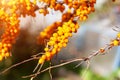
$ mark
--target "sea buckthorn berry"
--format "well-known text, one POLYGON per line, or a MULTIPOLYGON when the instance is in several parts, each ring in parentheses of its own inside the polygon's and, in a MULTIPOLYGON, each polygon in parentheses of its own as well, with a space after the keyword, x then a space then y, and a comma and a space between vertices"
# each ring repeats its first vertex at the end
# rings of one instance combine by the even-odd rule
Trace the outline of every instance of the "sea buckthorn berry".
POLYGON ((72 28, 72 32, 75 32, 77 30, 74 28, 72 28))
POLYGON ((54 48, 58 48, 58 44, 56 44, 55 43, 54 48))
POLYGON ((6 54, 5 52, 5 57, 9 57, 10 55, 11 54, 7 52, 6 54))
POLYGON ((104 47, 103 49, 102 47, 100 50, 100 53, 104 53, 105 51, 104 47))
POLYGON ((91 3, 96 3, 96 0, 90 0, 91 3))
MULTIPOLYGON (((95 10, 94 7, 94 3, 96 3, 96 0, 87 0, 89 1, 83 0, 78 1, 74 0, 63 0, 63 3, 56 3, 56 0, 39 0, 47 4, 50 4, 46 7, 49 7, 55 10, 59 10, 59 11, 63 12, 65 8, 64 4, 68 5, 68 10, 66 10, 62 15, 62 19, 60 23, 59 21, 59 24, 56 22, 52 24, 48 29, 48 27, 42 32, 44 32, 48 35, 45 35, 45 36, 48 40, 47 44, 49 45, 44 48, 48 48, 48 50, 45 50, 46 59, 44 59, 44 61, 47 60, 53 59, 51 58, 60 51, 62 47, 66 47, 68 42, 68 38, 72 36, 72 33, 76 33, 78 28, 79 28, 79 23, 78 25, 77 21, 79 18, 82 22, 83 21, 87 20, 88 16, 88 14, 89 14, 95 10), (72 9, 72 13, 71 11, 72 9)), ((43 11, 43 9, 39 12, 44 13, 45 9, 43 11)), ((102 53, 102 50, 101 51, 102 53)))
POLYGON ((119 41, 118 40, 114 40, 113 43, 114 46, 118 46, 119 45, 119 41))
POLYGON ((32 8, 29 6, 28 5, 27 10, 30 10, 32 8))
POLYGON ((62 44, 60 43, 58 43, 58 45, 61 49, 62 48, 62 44))
POLYGON ((120 38, 120 31, 117 35, 118 38, 120 38))
POLYGON ((49 11, 45 9, 41 9, 40 8, 39 13, 43 13, 44 15, 44 16, 49 13, 49 11))
POLYGON ((71 9, 68 9, 67 12, 70 13, 71 13, 71 9))
POLYGON ((36 4, 37 2, 38 1, 34 0, 33 3, 36 4))
POLYGON ((63 47, 66 47, 68 45, 65 43, 63 43, 63 47))
POLYGON ((44 63, 45 60, 41 58, 40 58, 38 62, 40 64, 44 63))
POLYGON ((59 31, 57 32, 59 35, 63 35, 63 31, 59 31))
POLYGON ((49 52, 49 47, 48 49, 47 47, 43 50, 47 52, 48 50, 49 52))
POLYGON ((42 58, 44 61, 46 59, 46 55, 42 55, 41 59, 42 58))
POLYGON ((3 60, 3 56, 1 54, 0 56, 0 61, 2 61, 3 60))
MULTIPOLYGON (((1 23, 5 24, 4 27, 4 32, 1 36, 0 43, 0 55, 2 55, 2 59, 9 56, 10 55, 10 51, 12 47, 13 43, 14 44, 19 33, 19 29, 20 23, 19 17, 21 16, 25 17, 26 15, 30 15, 34 17, 35 17, 35 10, 39 9, 38 8, 35 4, 35 1, 37 0, 32 1, 28 0, 1 0, 0 3, 1 4, 0 7, 0 23, 1 23)), ((0 25, 1 27, 1 24, 0 25)))
POLYGON ((50 58, 51 56, 50 52, 46 52, 45 54, 47 58, 50 58))
POLYGON ((64 43, 68 43, 68 39, 63 40, 66 42, 64 43))
POLYGON ((58 29, 59 31, 62 30, 62 27, 59 26, 58 29))
POLYGON ((57 37, 58 35, 59 34, 55 33, 54 32, 53 37, 57 37))
POLYGON ((61 49, 62 48, 57 48, 58 53, 61 49))
POLYGON ((73 0, 68 0, 69 3, 73 2, 71 1, 73 0))
POLYGON ((87 20, 88 17, 87 16, 83 16, 83 21, 87 20))
POLYGON ((52 49, 52 50, 51 54, 54 55, 56 54, 57 50, 57 48, 56 48, 52 49))
POLYGON ((72 33, 68 33, 69 37, 72 37, 72 33))

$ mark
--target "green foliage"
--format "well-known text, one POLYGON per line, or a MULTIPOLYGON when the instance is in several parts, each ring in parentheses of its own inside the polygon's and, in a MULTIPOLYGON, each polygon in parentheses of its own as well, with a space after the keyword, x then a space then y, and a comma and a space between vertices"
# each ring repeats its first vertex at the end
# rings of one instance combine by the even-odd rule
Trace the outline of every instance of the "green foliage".
POLYGON ((107 76, 103 76, 94 72, 90 70, 86 70, 88 71, 84 70, 82 72, 81 74, 80 72, 80 77, 83 73, 83 76, 84 80, 120 80, 120 68, 119 70, 115 70, 117 71, 111 73, 111 74, 107 76))
POLYGON ((98 74, 93 72, 94 71, 88 70, 83 70, 81 74, 80 73, 80 77, 82 75, 84 76, 82 76, 84 80, 108 80, 106 78, 98 74))

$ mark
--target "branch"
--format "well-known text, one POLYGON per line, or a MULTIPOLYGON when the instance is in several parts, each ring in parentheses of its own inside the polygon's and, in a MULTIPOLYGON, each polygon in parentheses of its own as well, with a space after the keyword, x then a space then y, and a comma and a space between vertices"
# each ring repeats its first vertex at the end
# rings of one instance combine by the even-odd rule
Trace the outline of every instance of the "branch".
POLYGON ((28 59, 21 62, 15 64, 2 71, 1 70, 0 75, 6 72, 15 67, 25 63, 33 60, 39 59, 41 57, 34 57, 29 59, 28 59))
POLYGON ((21 77, 23 78, 34 77, 34 76, 44 72, 49 70, 50 69, 51 69, 63 66, 69 64, 73 62, 81 61, 85 59, 76 59, 74 60, 60 64, 59 65, 51 66, 41 71, 36 74, 37 73, 26 76, 21 77))
MULTIPOLYGON (((50 69, 51 69, 63 66, 74 62, 83 61, 88 61, 92 58, 102 52, 99 50, 93 53, 94 54, 87 56, 89 57, 84 58, 80 58, 69 61, 63 63, 53 66, 51 66, 45 69, 34 74, 33 74, 26 76, 21 77, 23 78, 33 77, 39 74, 49 70, 50 69)), ((104 49, 107 48, 106 46, 104 49)), ((109 47, 108 46, 108 48, 109 48, 109 47)))
MULTIPOLYGON (((110 43, 105 46, 106 47, 101 48, 87 57, 83 58, 80 58, 65 62, 57 65, 51 66, 40 71, 39 69, 36 73, 26 76, 23 76, 23 78, 30 78, 28 77, 34 78, 41 73, 42 73, 51 69, 57 68, 71 63, 80 61, 84 61, 89 62, 89 60, 93 58, 94 56, 98 56, 97 55, 106 53, 108 50, 112 50, 110 49, 112 48, 117 45, 116 44, 115 42, 114 44, 114 40, 116 41, 117 39, 118 43, 117 42, 118 45, 117 46, 120 46, 120 38, 118 37, 116 37, 116 38, 110 42, 110 43)), ((19 63, 15 64, 12 66, 6 69, 0 73, 0 75, 6 72, 12 68, 13 68, 24 63, 28 62, 32 60, 38 59, 41 57, 38 57, 37 55, 27 60, 25 60, 19 63)), ((41 69, 41 68, 40 67, 40 69, 41 69)))

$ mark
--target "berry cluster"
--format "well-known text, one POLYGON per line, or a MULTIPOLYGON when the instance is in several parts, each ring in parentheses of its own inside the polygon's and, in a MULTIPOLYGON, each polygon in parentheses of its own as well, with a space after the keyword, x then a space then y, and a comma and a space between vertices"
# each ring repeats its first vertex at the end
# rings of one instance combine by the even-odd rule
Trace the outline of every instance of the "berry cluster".
POLYGON ((18 13, 21 17, 21 14, 24 18, 27 14, 28 15, 35 17, 35 15, 36 17, 35 12, 38 8, 35 4, 35 0, 33 4, 30 0, 17 0, 16 7, 18 8, 18 12, 20 13, 18 13))
POLYGON ((12 44, 14 44, 17 37, 19 33, 19 21, 20 23, 19 17, 22 16, 30 15, 34 17, 35 17, 35 11, 37 8, 35 4, 31 2, 29 1, 31 0, 8 0, 10 1, 6 0, 1 0, 0 3, 0 27, 3 27, 4 28, 4 32, 1 37, 0 40, 0 61, 9 56, 10 56, 10 51, 12 47, 12 44))
POLYGON ((48 8, 46 8, 49 7, 50 8, 55 10, 56 12, 58 10, 62 12, 64 11, 65 7, 63 4, 64 3, 57 2, 57 0, 40 0, 40 2, 44 2, 46 5, 48 7, 46 7, 40 9, 39 12, 45 14, 43 15, 49 14, 48 8))
POLYGON ((86 20, 88 17, 88 13, 89 15, 92 11, 93 13, 95 9, 94 8, 94 3, 96 3, 96 0, 90 0, 89 2, 84 0, 83 1, 82 3, 82 1, 80 2, 77 1, 75 2, 73 7, 76 9, 75 12, 76 10, 75 15, 75 16, 79 16, 79 19, 82 21, 86 20), (77 5, 81 5, 82 6, 77 6, 77 5))
POLYGON ((41 33, 40 31, 40 35, 38 37, 38 44, 45 44, 45 38, 47 40, 51 37, 54 32, 56 32, 57 27, 60 26, 61 26, 62 23, 60 22, 56 22, 51 25, 47 26, 47 28, 45 28, 41 33))
MULTIPOLYGON (((40 33, 40 37, 39 41, 43 42, 45 39, 48 40, 47 45, 44 50, 45 52, 44 56, 43 54, 42 56, 39 60, 39 64, 45 63, 43 62, 47 60, 49 61, 55 54, 56 54, 60 51, 62 47, 66 47, 68 40, 69 37, 71 37, 73 32, 76 32, 79 27, 77 21, 78 20, 79 20, 83 21, 87 19, 88 14, 91 14, 89 13, 94 12, 94 5, 96 2, 96 0, 64 0, 61 2, 57 2, 53 0, 49 1, 50 0, 40 0, 47 4, 47 7, 53 8, 55 10, 59 10, 61 11, 62 13, 65 9, 65 4, 66 5, 68 6, 68 10, 66 11, 62 14, 61 23, 60 25, 54 25, 53 23, 54 27, 52 27, 52 30, 48 28, 50 28, 51 27, 47 27, 44 31, 40 33), (62 10, 58 7, 61 7, 61 3, 64 7, 64 9, 62 10), (49 31, 51 30, 52 31, 52 35, 49 31), (51 6, 53 7, 50 7, 51 6)), ((45 15, 48 14, 43 12, 47 12, 49 13, 48 11, 44 11, 47 9, 42 9, 39 11, 45 15)))
POLYGON ((71 20, 67 21, 69 22, 64 22, 62 26, 59 26, 57 31, 55 34, 54 32, 51 38, 50 36, 50 39, 47 44, 46 48, 43 50, 45 50, 45 54, 43 55, 42 56, 39 60, 40 65, 41 64, 46 60, 48 60, 49 61, 52 57, 53 55, 58 54, 56 53, 60 51, 62 47, 66 47, 66 46, 68 42, 68 38, 71 37, 73 32, 76 32, 79 27, 79 25, 75 22, 71 20))
POLYGON ((0 61, 5 57, 11 56, 10 55, 10 51, 13 43, 15 43, 15 40, 18 35, 19 31, 19 26, 18 28, 19 24, 19 21, 16 14, 11 14, 10 18, 9 16, 5 17, 6 20, 5 21, 3 24, 3 25, 5 29, 5 30, 2 36, 1 35, 0 49, 0 61))
POLYGON ((112 40, 111 45, 116 46, 120 45, 120 31, 117 35, 116 39, 112 40))
MULTIPOLYGON (((77 22, 78 20, 83 21, 87 19, 90 13, 95 11, 94 6, 94 5, 96 2, 96 0, 58 0, 20 0, 1 0, 0 3, 0 27, 2 27, 4 28, 4 32, 1 37, 0 40, 0 61, 4 58, 10 56, 10 51, 12 47, 12 46, 15 42, 15 40, 17 37, 19 33, 19 17, 23 16, 24 18, 27 14, 33 17, 37 16, 35 14, 36 9, 37 10, 39 10, 39 12, 44 14, 45 15, 49 14, 48 8, 53 9, 56 11, 58 11, 58 10, 62 13, 61 20, 60 22, 56 22, 49 26, 47 26, 47 28, 41 32, 38 38, 38 42, 43 45, 46 39, 47 43, 47 44, 44 50, 45 52, 45 54, 39 59, 39 63, 41 64, 45 62, 44 61, 48 60, 48 61, 56 54, 60 51, 62 47, 66 47, 66 46, 68 42, 68 38, 72 36, 72 33, 77 32, 77 30, 79 27, 77 22), (44 7, 39 7, 38 8, 37 3, 41 3, 42 5, 44 2, 44 7), (68 9, 67 11, 65 10, 68 9)), ((118 46, 120 42, 119 40, 120 36, 120 33, 118 33, 118 35, 116 39, 111 42, 111 45, 114 46, 118 46)), ((102 52, 105 52, 103 51, 105 50, 101 49, 102 52)))
POLYGON ((102 54, 104 53, 113 47, 116 46, 120 46, 120 32, 118 32, 117 35, 117 37, 113 40, 109 43, 111 44, 108 44, 108 46, 104 48, 102 48, 98 51, 102 54))

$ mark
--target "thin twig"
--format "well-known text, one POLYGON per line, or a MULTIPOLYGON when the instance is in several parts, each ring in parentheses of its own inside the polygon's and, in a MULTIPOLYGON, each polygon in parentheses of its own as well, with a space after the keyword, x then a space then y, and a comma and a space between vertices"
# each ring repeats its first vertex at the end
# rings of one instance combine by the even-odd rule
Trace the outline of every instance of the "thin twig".
MULTIPOLYGON (((101 53, 100 49, 92 54, 85 58, 80 58, 76 59, 66 62, 62 63, 57 65, 51 66, 42 70, 43 71, 38 70, 37 73, 32 74, 27 76, 23 76, 23 78, 26 78, 31 77, 31 79, 34 78, 39 74, 49 70, 55 68, 69 64, 73 62, 82 61, 88 61, 95 56, 102 53, 102 54, 109 50, 113 47, 115 47, 111 44, 112 43, 108 44, 103 48, 102 49, 106 51, 102 52, 101 53)), ((0 73, 1 74, 2 74, 11 69, 12 68, 24 63, 35 59, 39 59, 41 57, 34 57, 29 59, 16 64, 6 69, 0 73)), ((120 43, 120 40, 119 41, 120 43)))
POLYGON ((45 53, 40 53, 42 52, 38 53, 34 55, 30 56, 33 57, 37 57, 44 54, 45 53))
MULTIPOLYGON (((51 68, 50 70, 49 68, 49 72, 50 78, 52 80, 51 68)), ((51 67, 51 63, 50 61, 50 65, 51 67)))
POLYGON ((88 60, 86 61, 87 65, 87 66, 84 72, 83 72, 81 77, 80 80, 84 80, 85 74, 86 74, 88 69, 89 69, 90 63, 90 61, 88 60))
POLYGON ((44 64, 45 63, 41 64, 39 68, 35 74, 35 75, 31 77, 31 80, 32 80, 36 77, 38 72, 40 72, 44 64))
POLYGON ((38 62, 37 64, 33 71, 34 73, 36 71, 40 64, 38 62))
MULTIPOLYGON (((66 62, 53 66, 51 66, 41 71, 34 74, 29 75, 27 76, 23 76, 23 78, 34 77, 32 76, 39 75, 41 73, 42 73, 49 70, 50 69, 51 69, 63 66, 69 64, 73 62, 82 61, 88 61, 95 56, 101 53, 99 49, 98 51, 97 51, 85 58, 80 58, 76 59, 66 62)), ((112 47, 109 45, 106 46, 102 49, 106 49, 104 50, 108 49, 109 51, 109 47, 112 47)))
POLYGON ((34 57, 29 59, 28 59, 18 63, 11 66, 4 70, 0 72, 0 75, 6 72, 15 67, 25 63, 36 59, 39 59, 41 57, 34 57))
POLYGON ((81 62, 74 67, 74 69, 80 66, 83 62, 82 60, 81 62))
MULTIPOLYGON (((37 73, 37 75, 44 72, 49 70, 50 69, 56 68, 62 66, 69 64, 73 62, 81 61, 85 59, 79 58, 81 59, 76 59, 71 61, 59 64, 60 65, 51 66, 45 69, 40 72, 37 73)), ((33 77, 35 74, 31 74, 31 75, 21 77, 24 78, 33 77)))

